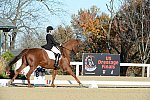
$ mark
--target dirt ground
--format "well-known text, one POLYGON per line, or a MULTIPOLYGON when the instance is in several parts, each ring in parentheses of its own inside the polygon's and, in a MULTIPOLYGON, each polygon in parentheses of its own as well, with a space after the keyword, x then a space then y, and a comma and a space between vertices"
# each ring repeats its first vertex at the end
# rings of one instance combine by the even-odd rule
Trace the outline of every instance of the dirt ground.
MULTIPOLYGON (((0 100, 150 100, 150 88, 110 88, 87 88, 83 87, 81 88, 78 86, 62 86, 60 85, 55 88, 49 87, 37 87, 33 88, 21 87, 0 87, 0 100)), ((150 81, 150 78, 130 77, 99 77, 101 76, 96 77, 82 76, 77 77, 82 81, 83 80, 96 80, 115 81, 120 80, 127 81, 150 81)), ((56 80, 75 80, 70 76, 58 76, 57 75, 56 80)), ((51 79, 51 76, 46 76, 46 79, 51 79)))
POLYGON ((0 100, 150 100, 150 88, 97 88, 93 89, 89 88, 73 88, 59 87, 55 88, 49 87, 38 87, 34 88, 18 87, 0 87, 0 100))

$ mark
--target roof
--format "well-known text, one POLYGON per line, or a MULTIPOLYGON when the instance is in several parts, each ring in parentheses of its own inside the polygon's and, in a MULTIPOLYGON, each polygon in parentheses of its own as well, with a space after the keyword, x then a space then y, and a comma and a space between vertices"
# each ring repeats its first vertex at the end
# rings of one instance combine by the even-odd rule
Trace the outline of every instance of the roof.
POLYGON ((5 18, 0 18, 0 30, 7 31, 9 31, 11 29, 17 28, 11 21, 5 18))

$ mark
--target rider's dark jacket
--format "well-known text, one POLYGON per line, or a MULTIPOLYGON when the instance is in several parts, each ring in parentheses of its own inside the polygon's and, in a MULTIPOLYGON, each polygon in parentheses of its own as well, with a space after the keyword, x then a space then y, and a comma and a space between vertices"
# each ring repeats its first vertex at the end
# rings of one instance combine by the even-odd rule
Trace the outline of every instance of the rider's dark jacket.
POLYGON ((47 44, 40 47, 47 49, 47 50, 51 50, 53 46, 56 46, 61 45, 57 42, 56 42, 51 34, 47 34, 46 37, 47 44))

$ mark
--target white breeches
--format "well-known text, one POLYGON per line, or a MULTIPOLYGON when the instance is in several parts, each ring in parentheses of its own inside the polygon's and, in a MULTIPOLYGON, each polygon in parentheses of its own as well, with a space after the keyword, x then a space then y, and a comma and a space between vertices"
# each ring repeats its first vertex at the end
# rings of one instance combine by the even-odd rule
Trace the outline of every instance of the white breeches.
POLYGON ((58 49, 54 46, 53 46, 51 50, 55 53, 57 53, 61 54, 60 50, 58 49))

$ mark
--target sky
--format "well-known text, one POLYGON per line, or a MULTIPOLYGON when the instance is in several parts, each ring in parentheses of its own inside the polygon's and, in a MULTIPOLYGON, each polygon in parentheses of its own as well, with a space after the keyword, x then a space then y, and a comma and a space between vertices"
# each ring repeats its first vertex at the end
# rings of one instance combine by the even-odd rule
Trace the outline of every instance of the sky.
POLYGON ((56 27, 60 25, 70 25, 71 17, 71 15, 76 14, 77 14, 80 9, 88 9, 92 7, 94 5, 96 5, 99 9, 100 7, 100 11, 102 12, 109 13, 109 11, 107 9, 106 4, 110 4, 109 3, 110 0, 64 0, 62 1, 64 5, 62 6, 64 10, 68 11, 66 12, 68 13, 64 15, 57 17, 59 16, 52 16, 51 19, 53 19, 56 19, 52 21, 52 20, 51 21, 52 26, 56 27))

